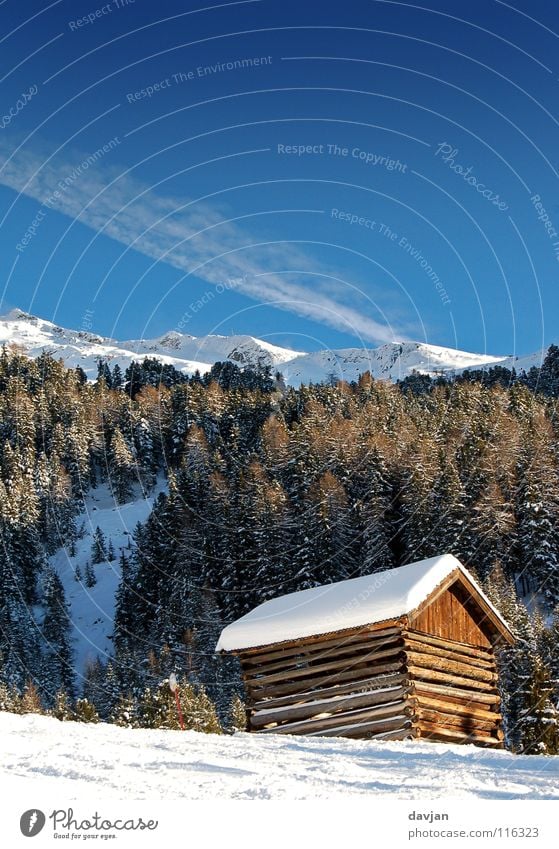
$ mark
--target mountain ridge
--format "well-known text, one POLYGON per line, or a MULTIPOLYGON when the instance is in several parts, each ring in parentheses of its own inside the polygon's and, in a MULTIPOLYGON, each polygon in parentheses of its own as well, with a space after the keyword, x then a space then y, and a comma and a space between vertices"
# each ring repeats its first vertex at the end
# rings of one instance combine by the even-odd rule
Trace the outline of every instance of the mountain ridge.
POLYGON ((0 317, 0 344, 20 346, 31 358, 47 352, 64 361, 68 367, 81 366, 90 380, 96 379, 98 360, 106 360, 111 366, 118 364, 123 371, 132 361, 152 356, 188 374, 208 372, 215 362, 229 360, 240 366, 267 366, 283 375, 286 383, 294 386, 311 382, 323 382, 334 378, 352 381, 368 370, 375 378, 394 381, 403 379, 414 371, 430 375, 459 373, 467 369, 484 368, 499 365, 519 371, 540 365, 545 355, 544 351, 521 357, 478 354, 421 342, 393 342, 374 348, 350 348, 306 352, 278 346, 250 335, 225 336, 214 334, 198 337, 172 330, 152 339, 118 340, 96 334, 84 329, 76 330, 68 329, 16 308, 0 317))

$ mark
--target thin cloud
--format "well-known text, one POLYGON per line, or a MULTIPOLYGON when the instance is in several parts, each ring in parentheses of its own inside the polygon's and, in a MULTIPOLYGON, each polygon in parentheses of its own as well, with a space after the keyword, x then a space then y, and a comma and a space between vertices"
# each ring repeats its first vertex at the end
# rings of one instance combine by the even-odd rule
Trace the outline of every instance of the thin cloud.
POLYGON ((22 150, 12 160, 5 140, 0 140, 0 184, 35 199, 46 208, 62 213, 154 260, 166 263, 213 285, 234 280, 234 289, 259 302, 267 303, 374 343, 380 343, 407 338, 402 328, 378 321, 348 303, 348 298, 356 299, 356 289, 340 282, 332 283, 332 276, 304 251, 288 243, 254 244, 242 226, 228 220, 231 215, 219 204, 174 197, 151 187, 107 164, 102 155, 75 155, 65 161, 48 161, 36 151, 22 150), (312 273, 312 288, 297 280, 297 274, 312 273))

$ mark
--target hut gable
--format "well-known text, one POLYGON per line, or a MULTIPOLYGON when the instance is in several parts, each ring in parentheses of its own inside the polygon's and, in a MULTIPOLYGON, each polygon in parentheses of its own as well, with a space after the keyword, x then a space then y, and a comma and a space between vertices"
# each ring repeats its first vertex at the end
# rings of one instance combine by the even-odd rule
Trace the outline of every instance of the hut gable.
POLYGON ((489 606, 462 572, 458 571, 452 574, 449 579, 439 588, 415 611, 407 616, 409 626, 432 635, 480 647, 490 647, 504 641, 511 642, 511 636, 508 628, 498 614, 489 606))
POLYGON ((223 630, 216 650, 238 654, 246 690, 248 729, 256 733, 279 733, 387 739, 424 739, 502 747, 500 704, 494 648, 514 639, 505 621, 457 559, 447 554, 395 569, 283 596, 264 603, 223 630))

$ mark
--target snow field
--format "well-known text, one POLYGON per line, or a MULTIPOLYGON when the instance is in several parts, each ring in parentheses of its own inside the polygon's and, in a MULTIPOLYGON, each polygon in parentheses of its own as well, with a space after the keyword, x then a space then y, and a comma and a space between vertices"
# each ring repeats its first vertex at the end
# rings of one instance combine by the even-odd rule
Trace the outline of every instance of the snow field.
POLYGON ((99 656, 104 660, 114 652, 110 637, 113 627, 115 604, 115 595, 120 579, 119 557, 123 549, 128 555, 133 532, 138 522, 145 522, 149 515, 155 498, 167 485, 162 478, 148 498, 142 497, 137 493, 137 499, 124 504, 117 504, 107 485, 103 484, 89 491, 84 499, 82 512, 76 517, 76 525, 79 529, 84 524, 85 535, 76 542, 76 555, 71 557, 66 548, 60 548, 49 560, 61 579, 70 609, 72 625, 72 646, 75 653, 75 667, 78 674, 78 683, 87 663, 99 656), (93 567, 97 583, 89 589, 83 581, 86 563, 91 560, 91 551, 96 527, 100 527, 106 537, 107 543, 112 542, 115 554, 114 561, 97 564, 93 567), (76 568, 81 573, 82 581, 76 581, 76 568))
POLYGON ((231 737, 188 732, 125 729, 109 724, 93 725, 58 721, 49 717, 0 713, 0 785, 24 791, 27 798, 42 793, 64 800, 89 799, 296 800, 339 800, 353 798, 423 800, 458 798, 465 800, 559 800, 559 757, 517 756, 505 751, 485 750, 477 747, 415 742, 381 742, 271 735, 237 734, 231 737))

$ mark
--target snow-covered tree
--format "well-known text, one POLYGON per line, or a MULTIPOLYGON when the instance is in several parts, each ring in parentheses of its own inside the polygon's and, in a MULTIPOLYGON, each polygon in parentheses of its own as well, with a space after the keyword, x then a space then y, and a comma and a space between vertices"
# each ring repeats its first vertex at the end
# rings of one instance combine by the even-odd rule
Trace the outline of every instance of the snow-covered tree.
POLYGON ((101 528, 97 525, 93 538, 91 553, 91 564, 94 565, 105 562, 108 558, 107 545, 105 535, 101 528))
POLYGON ((70 642, 70 632, 71 628, 70 611, 66 601, 63 587, 59 577, 54 570, 50 569, 45 572, 43 579, 44 607, 45 611, 42 627, 43 649, 43 659, 41 673, 44 688, 48 702, 52 703, 57 692, 62 691, 72 695, 74 688, 74 676, 72 652, 70 642))
POLYGON ((526 689, 526 706, 522 711, 519 718, 519 723, 522 728, 522 736, 520 751, 526 754, 547 754, 554 755, 559 754, 559 709, 554 701, 554 694, 549 672, 545 667, 540 658, 536 657, 526 689))

